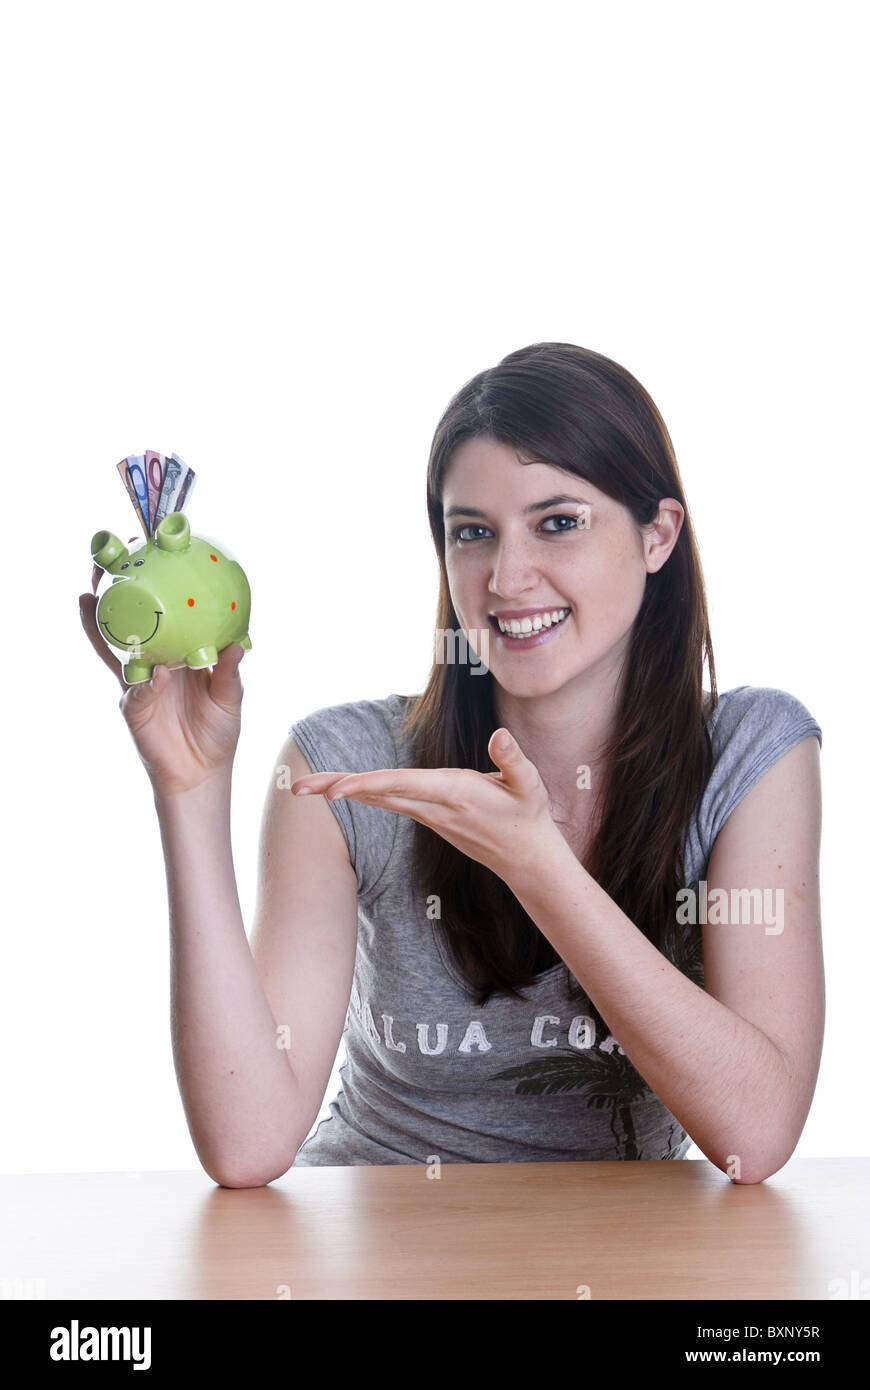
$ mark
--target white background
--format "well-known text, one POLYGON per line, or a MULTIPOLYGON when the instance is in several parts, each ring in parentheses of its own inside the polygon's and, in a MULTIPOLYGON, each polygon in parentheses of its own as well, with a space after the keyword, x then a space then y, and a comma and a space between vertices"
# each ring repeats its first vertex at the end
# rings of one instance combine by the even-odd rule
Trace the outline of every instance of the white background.
POLYGON ((572 341, 616 358, 647 386, 671 430, 705 566, 720 691, 744 684, 782 687, 803 701, 824 730, 823 922, 829 1012, 819 1086, 797 1155, 867 1153, 865 992, 868 960, 863 682, 867 547, 866 6, 846 3, 545 3, 97 4, 7 7, 0 60, 4 218, 2 358, 7 580, 4 781, 6 867, 0 1038, 4 1068, 2 1171, 197 1168, 175 1080, 169 1035, 167 890, 150 786, 117 707, 119 690, 81 632, 76 596, 90 587, 89 539, 97 528, 133 536, 133 514, 114 467, 121 456, 151 448, 180 454, 200 475, 187 515, 241 559, 253 587, 253 612, 232 810, 235 865, 245 923, 252 924, 260 815, 272 766, 292 720, 326 704, 422 690, 431 656, 438 574, 425 514, 425 468, 433 430, 451 394, 473 374, 531 341, 572 341))

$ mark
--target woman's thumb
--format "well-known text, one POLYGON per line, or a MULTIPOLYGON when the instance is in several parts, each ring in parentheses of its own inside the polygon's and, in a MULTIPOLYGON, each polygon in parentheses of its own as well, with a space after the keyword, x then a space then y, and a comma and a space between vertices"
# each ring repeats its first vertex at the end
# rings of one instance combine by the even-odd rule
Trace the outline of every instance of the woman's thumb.
POLYGON ((211 695, 219 701, 223 698, 236 703, 240 697, 240 687, 241 683, 238 669, 246 650, 238 643, 233 643, 219 653, 217 662, 212 669, 210 687, 211 695))
POLYGON ((155 666, 150 679, 132 683, 125 689, 121 697, 120 706, 123 711, 128 711, 134 708, 145 709, 163 689, 168 678, 168 669, 164 666, 155 666))
POLYGON ((491 758, 500 766, 510 763, 522 757, 519 747, 507 729, 501 727, 491 736, 488 747, 491 758))
POLYGON ((519 745, 507 729, 502 727, 494 732, 488 744, 490 758, 495 762, 504 778, 520 791, 530 790, 539 780, 537 770, 525 756, 519 745))

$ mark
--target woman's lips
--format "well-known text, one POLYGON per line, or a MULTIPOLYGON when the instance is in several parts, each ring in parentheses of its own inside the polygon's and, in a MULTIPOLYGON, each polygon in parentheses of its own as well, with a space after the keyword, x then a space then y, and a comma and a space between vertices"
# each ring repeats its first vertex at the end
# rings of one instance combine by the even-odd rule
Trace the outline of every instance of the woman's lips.
POLYGON ((494 631, 501 647, 505 649, 518 652, 527 648, 533 649, 555 640, 563 628, 572 620, 574 610, 569 610, 565 618, 549 628, 542 628, 540 632, 522 637, 513 637, 502 632, 495 617, 489 619, 490 625, 494 631))

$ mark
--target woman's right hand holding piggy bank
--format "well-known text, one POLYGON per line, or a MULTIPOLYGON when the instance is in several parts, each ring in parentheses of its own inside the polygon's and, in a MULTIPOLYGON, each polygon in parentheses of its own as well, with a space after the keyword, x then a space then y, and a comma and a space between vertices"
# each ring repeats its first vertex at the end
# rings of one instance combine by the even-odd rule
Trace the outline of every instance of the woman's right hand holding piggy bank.
POLYGON ((108 666, 123 690, 119 705, 156 794, 173 795, 194 789, 211 779, 229 778, 240 731, 243 689, 238 669, 245 650, 239 642, 233 643, 220 652, 215 666, 193 669, 186 665, 173 670, 163 664, 155 666, 151 679, 127 684, 122 663, 113 654, 100 633, 96 620, 97 590, 103 571, 94 565, 90 592, 78 596, 83 627, 102 662, 108 666))

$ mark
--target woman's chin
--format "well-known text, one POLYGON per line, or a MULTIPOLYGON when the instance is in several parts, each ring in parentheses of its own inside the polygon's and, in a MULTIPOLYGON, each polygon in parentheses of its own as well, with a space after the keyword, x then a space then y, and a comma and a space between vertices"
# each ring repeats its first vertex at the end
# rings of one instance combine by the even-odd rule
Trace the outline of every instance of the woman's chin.
POLYGON ((499 671, 497 663, 489 667, 494 680, 501 690, 508 694, 519 697, 537 697, 552 694, 559 690, 581 672, 575 671, 567 675, 553 671, 545 672, 543 670, 519 672, 514 669, 499 671))

